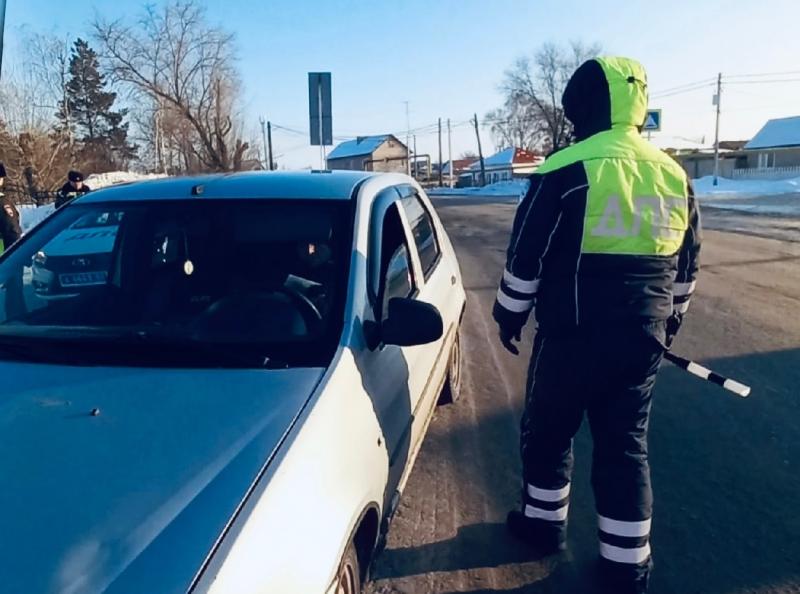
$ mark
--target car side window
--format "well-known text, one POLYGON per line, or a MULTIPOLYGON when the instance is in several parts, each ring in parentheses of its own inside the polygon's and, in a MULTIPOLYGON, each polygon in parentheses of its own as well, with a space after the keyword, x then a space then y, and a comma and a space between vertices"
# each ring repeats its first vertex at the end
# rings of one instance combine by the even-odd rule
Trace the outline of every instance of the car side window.
POLYGON ((415 290, 410 258, 403 226, 396 203, 385 212, 382 229, 381 250, 381 284, 380 291, 381 319, 385 318, 389 301, 394 298, 406 298, 411 296, 415 290))
POLYGON ((426 209, 418 195, 415 193, 402 199, 402 204, 410 225, 415 245, 418 252, 424 276, 427 280, 435 268, 440 258, 441 252, 431 214, 426 209))

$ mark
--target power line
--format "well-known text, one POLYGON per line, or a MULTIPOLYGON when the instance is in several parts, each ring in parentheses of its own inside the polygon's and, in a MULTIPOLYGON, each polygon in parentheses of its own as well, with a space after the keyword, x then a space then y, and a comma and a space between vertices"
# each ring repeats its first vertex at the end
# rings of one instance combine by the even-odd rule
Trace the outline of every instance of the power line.
POLYGON ((700 87, 715 83, 715 78, 708 78, 702 80, 684 84, 664 89, 658 90, 651 92, 651 95, 658 95, 682 90, 688 87, 700 87))
POLYGON ((670 92, 664 91, 660 93, 654 93, 650 95, 650 99, 661 99, 697 91, 709 88, 714 86, 715 82, 710 82, 699 85, 679 90, 675 90, 670 92))
POLYGON ((800 74, 800 70, 795 70, 793 71, 774 72, 766 73, 737 74, 731 75, 726 75, 727 78, 753 78, 769 76, 781 76, 796 75, 800 74))
POLYGON ((760 84, 768 84, 783 83, 800 82, 800 78, 792 78, 788 79, 783 79, 761 80, 734 81, 727 81, 726 84, 733 85, 760 84))

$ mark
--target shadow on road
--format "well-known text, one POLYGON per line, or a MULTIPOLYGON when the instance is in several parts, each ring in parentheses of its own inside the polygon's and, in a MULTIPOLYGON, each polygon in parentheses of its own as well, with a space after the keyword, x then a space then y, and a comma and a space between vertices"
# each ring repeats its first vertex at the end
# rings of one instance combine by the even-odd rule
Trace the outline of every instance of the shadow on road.
POLYGON ((384 553, 380 570, 375 572, 374 578, 379 579, 412 575, 422 572, 445 572, 478 568, 491 568, 511 564, 530 562, 536 559, 526 547, 520 546, 508 537, 505 525, 487 523, 459 527, 456 537, 448 540, 426 544, 418 547, 388 550, 384 553))
MULTIPOLYGON (((652 540, 656 565, 650 594, 727 594, 800 592, 800 515, 796 510, 800 485, 800 403, 796 397, 800 383, 800 348, 706 361, 711 368, 753 385, 753 396, 743 400, 666 364, 662 369, 656 391, 650 436, 655 498, 655 511, 652 540)), ((486 568, 501 575, 511 568, 528 581, 498 580, 509 588, 457 590, 471 594, 501 594, 592 593, 594 586, 593 568, 596 556, 594 508, 588 478, 592 447, 585 427, 576 438, 576 470, 570 518, 570 559, 549 568, 543 563, 530 563, 530 554, 507 534, 502 523, 482 523, 459 526, 455 537, 418 546, 386 550, 377 565, 375 578, 382 580, 486 568), (534 567, 531 571, 520 570, 517 566, 534 567)), ((517 473, 515 436, 508 434, 508 412, 479 416, 476 425, 460 425, 451 436, 437 436, 423 451, 423 457, 452 455, 452 448, 443 447, 445 439, 465 447, 478 436, 497 468, 488 468, 474 452, 457 457, 463 488, 480 489, 493 502, 492 509, 507 509, 514 501, 509 496, 509 473, 498 468, 512 466, 517 473)))

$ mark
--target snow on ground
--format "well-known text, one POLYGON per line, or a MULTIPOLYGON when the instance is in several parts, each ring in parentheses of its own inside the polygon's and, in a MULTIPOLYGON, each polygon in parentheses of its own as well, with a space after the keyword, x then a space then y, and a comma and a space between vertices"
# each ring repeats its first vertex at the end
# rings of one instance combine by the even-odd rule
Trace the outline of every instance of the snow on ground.
POLYGON ((800 192, 800 178, 780 180, 747 180, 719 178, 717 187, 713 185, 713 176, 708 176, 693 180, 694 189, 697 195, 702 196, 725 197, 734 197, 761 196, 792 193, 800 192))
POLYGON ((781 180, 736 180, 720 178, 717 186, 713 186, 713 177, 707 176, 693 181, 695 192, 702 206, 732 210, 754 214, 786 216, 800 216, 800 178, 781 180))
POLYGON ((31 229, 37 225, 48 216, 55 211, 55 204, 49 204, 44 206, 38 207, 31 205, 23 205, 19 207, 20 213, 20 225, 23 233, 27 233, 31 229))
POLYGON ((483 187, 455 188, 434 188, 427 190, 428 194, 434 196, 488 196, 519 197, 526 191, 528 184, 528 179, 517 180, 500 182, 483 187))
POLYGON ((115 171, 106 173, 89 175, 86 179, 87 185, 94 190, 99 189, 118 184, 155 179, 166 177, 164 174, 146 174, 124 171, 115 171))

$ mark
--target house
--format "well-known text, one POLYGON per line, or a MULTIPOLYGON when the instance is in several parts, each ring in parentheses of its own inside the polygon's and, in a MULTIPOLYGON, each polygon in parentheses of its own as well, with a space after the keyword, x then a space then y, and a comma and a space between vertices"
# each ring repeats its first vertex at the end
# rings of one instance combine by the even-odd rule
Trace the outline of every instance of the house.
MULTIPOLYGON (((471 165, 478 160, 475 158, 467 158, 463 159, 456 159, 452 161, 453 165, 453 174, 456 178, 467 171, 471 165)), ((442 175, 449 178, 451 165, 451 161, 448 161, 443 164, 442 171, 442 175)))
MULTIPOLYGON (((715 156, 713 147, 703 149, 672 151, 665 151, 681 164, 688 176, 693 179, 714 175, 715 156)), ((732 178, 737 174, 735 172, 747 167, 747 154, 742 150, 723 149, 724 142, 720 142, 719 161, 719 177, 732 178)), ((738 141, 732 141, 728 146, 742 146, 738 141)))
POLYGON ((747 177, 779 179, 800 176, 800 116, 789 117, 769 120, 753 138, 743 147, 747 158, 746 171, 736 171, 736 177, 747 177))
MULTIPOLYGON (((533 173, 544 160, 544 158, 529 150, 512 147, 503 150, 489 157, 484 159, 484 168, 486 177, 485 184, 490 184, 510 180, 516 177, 524 177, 533 173)), ((471 185, 481 185, 481 164, 479 159, 467 168, 471 180, 471 185)), ((466 175, 461 175, 459 179, 459 183, 466 181, 466 175)))
POLYGON ((327 168, 333 170, 344 170, 398 172, 403 173, 407 171, 408 151, 407 147, 394 136, 390 134, 382 135, 358 137, 356 139, 344 142, 335 147, 327 157, 327 168))

